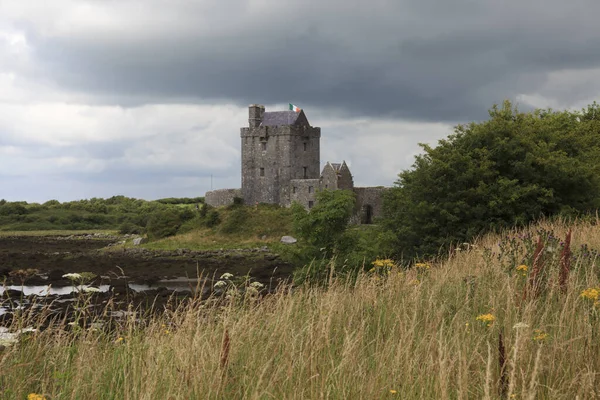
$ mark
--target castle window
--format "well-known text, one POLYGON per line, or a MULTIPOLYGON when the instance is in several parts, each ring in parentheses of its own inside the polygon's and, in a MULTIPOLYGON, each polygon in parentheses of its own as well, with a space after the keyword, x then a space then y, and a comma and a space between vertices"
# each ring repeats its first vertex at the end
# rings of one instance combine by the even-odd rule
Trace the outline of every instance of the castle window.
POLYGON ((308 207, 309 209, 313 207, 314 203, 314 201, 309 201, 308 203, 308 207))
POLYGON ((292 193, 294 193, 294 195, 297 191, 297 187, 293 187, 292 189, 292 193))
POLYGON ((314 189, 313 186, 309 186, 308 188, 308 192, 311 193, 313 193, 314 189))
POLYGON ((305 141, 303 144, 303 150, 306 151, 307 151, 307 144, 305 141))
POLYGON ((261 149, 262 151, 266 151, 266 147, 267 143, 265 142, 261 142, 261 149))
POLYGON ((303 167, 303 177, 305 180, 308 176, 307 171, 307 167, 303 167))
POLYGON ((264 168, 260 168, 260 176, 265 176, 265 170, 264 168))
POLYGON ((328 189, 328 185, 326 183, 325 188, 328 189))

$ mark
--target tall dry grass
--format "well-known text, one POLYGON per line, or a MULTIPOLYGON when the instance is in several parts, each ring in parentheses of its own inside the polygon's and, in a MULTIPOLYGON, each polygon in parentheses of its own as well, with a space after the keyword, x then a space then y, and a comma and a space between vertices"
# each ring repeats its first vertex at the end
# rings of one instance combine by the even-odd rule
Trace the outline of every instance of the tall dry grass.
MULTIPOLYGON (((92 330, 69 335, 57 327, 37 333, 16 347, 6 349, 0 357, 0 399, 22 399, 32 392, 45 394, 50 399, 321 399, 477 399, 481 398, 556 399, 588 399, 600 396, 599 384, 600 362, 600 318, 592 302, 579 296, 583 289, 600 286, 597 259, 580 255, 572 262, 564 294, 559 283, 561 262, 545 264, 547 278, 538 296, 522 296, 528 277, 513 271, 518 265, 506 265, 507 255, 499 254, 498 243, 508 239, 502 236, 487 236, 427 269, 395 270, 386 278, 364 274, 354 282, 333 281, 328 288, 305 287, 283 290, 258 302, 204 303, 196 301, 177 311, 143 325, 133 317, 117 333, 107 334, 92 330), (475 319, 481 314, 493 314, 493 323, 475 319)), ((600 221, 573 224, 543 222, 529 229, 534 239, 538 229, 551 230, 562 239, 572 227, 571 248, 577 249, 583 244, 600 250, 600 221)))

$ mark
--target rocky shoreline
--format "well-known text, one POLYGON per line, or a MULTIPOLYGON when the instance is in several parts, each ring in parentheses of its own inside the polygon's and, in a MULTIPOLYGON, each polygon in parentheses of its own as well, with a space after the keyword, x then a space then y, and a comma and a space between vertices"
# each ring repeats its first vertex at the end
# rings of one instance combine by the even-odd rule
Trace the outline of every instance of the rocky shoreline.
POLYGON ((0 326, 10 327, 15 315, 45 315, 43 324, 62 319, 74 321, 76 314, 74 310, 80 308, 82 301, 90 314, 121 316, 133 309, 140 313, 162 311, 195 296, 205 297, 211 295, 214 283, 225 273, 231 274, 241 281, 244 276, 250 276, 252 281, 263 284, 265 294, 291 277, 293 267, 265 248, 221 250, 151 250, 138 247, 130 248, 114 246, 125 238, 100 234, 88 235, 50 236, 8 236, 0 237, 0 314, 0 326), (67 274, 85 273, 90 275, 84 285, 66 278, 67 274))

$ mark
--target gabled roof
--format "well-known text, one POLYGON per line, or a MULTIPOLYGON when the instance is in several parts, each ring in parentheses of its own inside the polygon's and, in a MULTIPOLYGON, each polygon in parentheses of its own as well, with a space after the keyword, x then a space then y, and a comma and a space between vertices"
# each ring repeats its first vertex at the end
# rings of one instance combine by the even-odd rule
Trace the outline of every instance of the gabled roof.
POLYGON ((330 163, 333 168, 336 172, 340 170, 342 164, 340 163, 330 163))
POLYGON ((276 111, 274 112, 265 112, 262 119, 261 126, 274 126, 297 125, 309 125, 305 115, 303 111, 298 112, 292 111, 276 111))

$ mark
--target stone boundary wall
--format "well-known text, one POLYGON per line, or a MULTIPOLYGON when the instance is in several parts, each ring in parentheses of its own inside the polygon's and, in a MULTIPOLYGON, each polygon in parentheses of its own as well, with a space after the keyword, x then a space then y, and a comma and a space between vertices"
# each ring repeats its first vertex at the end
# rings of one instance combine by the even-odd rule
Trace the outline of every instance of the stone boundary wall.
POLYGON ((371 207, 370 215, 372 224, 373 219, 383 215, 383 197, 388 188, 381 186, 379 187, 356 187, 352 189, 356 195, 356 213, 360 223, 367 223, 367 207, 371 207))
POLYGON ((241 189, 220 189, 206 192, 205 197, 205 203, 211 206, 216 207, 229 205, 233 203, 235 197, 242 197, 241 189))

